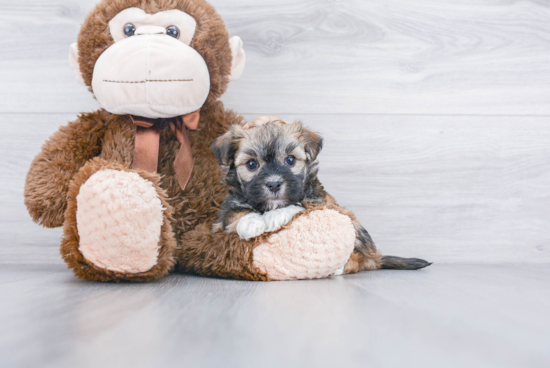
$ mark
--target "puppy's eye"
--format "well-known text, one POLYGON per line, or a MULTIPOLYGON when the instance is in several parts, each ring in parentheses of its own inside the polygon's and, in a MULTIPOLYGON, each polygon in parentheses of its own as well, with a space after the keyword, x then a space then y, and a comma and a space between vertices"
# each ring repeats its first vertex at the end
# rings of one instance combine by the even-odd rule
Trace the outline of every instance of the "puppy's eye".
POLYGON ((286 156, 285 162, 287 165, 291 167, 295 165, 296 161, 295 157, 291 155, 287 157, 286 156))
POLYGON ((251 171, 255 171, 259 166, 259 164, 256 160, 252 159, 246 163, 247 169, 251 171))
POLYGON ((177 39, 179 38, 180 34, 179 28, 175 26, 171 25, 173 26, 168 26, 166 29, 166 34, 177 39))
POLYGON ((134 36, 136 29, 135 25, 131 23, 128 23, 124 25, 123 31, 126 37, 134 36))

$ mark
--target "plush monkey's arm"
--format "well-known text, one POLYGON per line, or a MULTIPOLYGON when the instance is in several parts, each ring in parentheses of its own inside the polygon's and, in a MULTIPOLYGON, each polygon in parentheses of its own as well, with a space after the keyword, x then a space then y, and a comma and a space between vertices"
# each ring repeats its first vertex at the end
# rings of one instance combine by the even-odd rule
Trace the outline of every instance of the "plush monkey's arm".
MULTIPOLYGON (((241 240, 236 232, 228 233, 224 231, 212 232, 210 227, 206 224, 201 224, 194 229, 184 234, 182 241, 177 245, 176 250, 177 268, 179 272, 188 273, 194 273, 205 276, 262 281, 267 280, 267 275, 259 270, 254 265, 254 248, 257 243, 257 239, 253 239, 249 241, 241 240)), ((262 239, 266 236, 260 236, 262 239)))
POLYGON ((281 280, 325 277, 335 273, 339 268, 343 269, 353 250, 356 231, 348 215, 339 212, 339 208, 328 209, 328 205, 322 204, 308 208, 303 214, 296 214, 292 222, 276 233, 267 232, 249 240, 242 240, 237 231, 223 231, 220 227, 213 232, 206 223, 198 226, 184 235, 176 250, 177 267, 180 272, 227 278, 254 280, 281 280))
POLYGON ((44 144, 41 151, 34 159, 27 175, 24 194, 26 206, 33 220, 46 227, 55 227, 62 226, 64 221, 64 214, 67 204, 66 196, 71 179, 86 162, 99 154, 101 149, 101 142, 105 132, 105 121, 101 116, 101 112, 80 115, 77 120, 62 127, 44 144))

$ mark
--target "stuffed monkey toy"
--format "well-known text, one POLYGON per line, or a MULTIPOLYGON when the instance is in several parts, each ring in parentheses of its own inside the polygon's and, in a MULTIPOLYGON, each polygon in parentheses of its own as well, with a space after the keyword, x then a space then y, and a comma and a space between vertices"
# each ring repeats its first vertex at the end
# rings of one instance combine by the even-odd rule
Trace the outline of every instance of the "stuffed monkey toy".
POLYGON ((212 150, 213 142, 233 125, 243 123, 243 118, 233 111, 225 109, 220 99, 230 81, 240 77, 246 62, 240 38, 229 36, 222 19, 205 0, 102 0, 85 19, 76 43, 70 46, 70 62, 79 80, 88 87, 103 108, 94 112, 80 114, 76 120, 60 128, 44 145, 32 163, 26 179, 25 203, 34 221, 46 227, 64 227, 60 254, 77 277, 95 281, 126 281, 143 282, 161 278, 174 271, 229 278, 253 280, 280 280, 317 278, 380 268, 418 269, 428 264, 424 261, 381 256, 352 213, 338 206, 330 196, 299 213, 282 229, 243 241, 236 233, 216 232, 211 230, 228 190, 222 180, 224 175, 212 150))

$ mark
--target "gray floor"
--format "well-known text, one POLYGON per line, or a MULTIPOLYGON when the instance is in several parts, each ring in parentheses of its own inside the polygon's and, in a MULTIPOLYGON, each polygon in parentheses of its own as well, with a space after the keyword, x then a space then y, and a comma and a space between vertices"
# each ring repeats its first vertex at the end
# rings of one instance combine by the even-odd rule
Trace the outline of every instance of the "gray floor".
POLYGON ((314 281, 256 283, 175 275, 152 284, 99 284, 76 280, 69 271, 58 265, 41 266, 3 265, 0 269, 0 327, 0 354, 3 367, 254 367, 316 366, 320 367, 548 367, 550 363, 550 265, 506 265, 492 266, 436 264, 422 272, 378 271, 314 281))

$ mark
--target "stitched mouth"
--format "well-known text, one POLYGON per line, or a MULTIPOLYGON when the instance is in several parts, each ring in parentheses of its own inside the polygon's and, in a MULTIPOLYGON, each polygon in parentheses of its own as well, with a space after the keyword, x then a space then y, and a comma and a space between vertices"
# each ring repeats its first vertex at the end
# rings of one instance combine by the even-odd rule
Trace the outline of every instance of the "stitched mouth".
POLYGON ((154 82, 190 82, 194 80, 192 79, 174 79, 154 80, 146 80, 148 79, 141 81, 126 81, 106 80, 106 79, 102 82, 111 83, 132 84, 136 84, 154 82))

